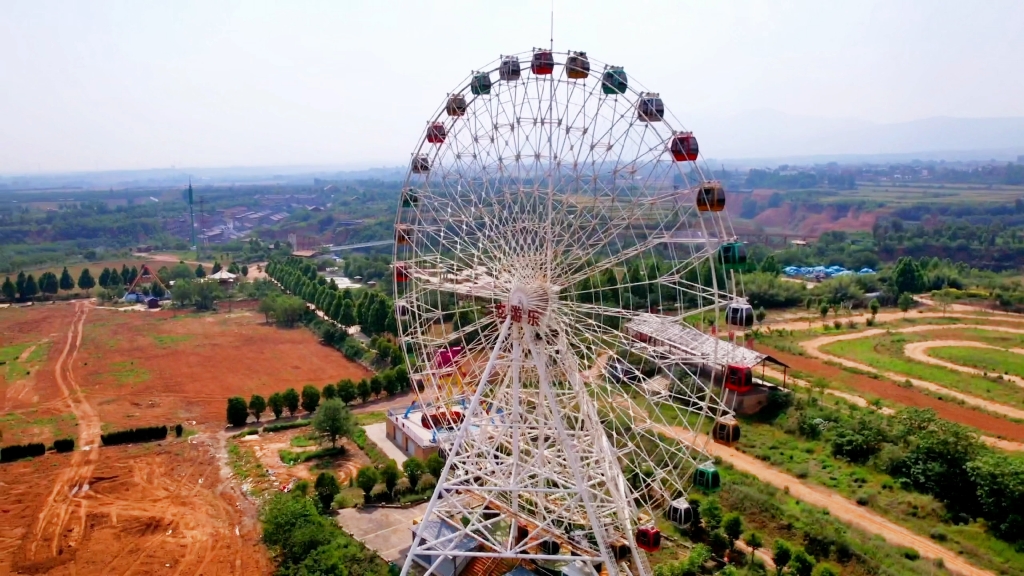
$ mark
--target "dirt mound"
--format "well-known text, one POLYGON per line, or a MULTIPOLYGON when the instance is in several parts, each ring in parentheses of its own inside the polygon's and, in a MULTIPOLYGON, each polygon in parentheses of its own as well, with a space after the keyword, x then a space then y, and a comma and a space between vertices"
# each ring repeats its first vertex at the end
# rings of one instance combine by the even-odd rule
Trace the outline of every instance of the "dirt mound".
POLYGON ((881 212, 865 211, 853 208, 841 213, 834 205, 816 209, 808 206, 788 203, 779 207, 766 209, 755 217, 754 221, 766 228, 781 230, 808 236, 817 236, 824 232, 833 230, 850 231, 870 231, 881 212))

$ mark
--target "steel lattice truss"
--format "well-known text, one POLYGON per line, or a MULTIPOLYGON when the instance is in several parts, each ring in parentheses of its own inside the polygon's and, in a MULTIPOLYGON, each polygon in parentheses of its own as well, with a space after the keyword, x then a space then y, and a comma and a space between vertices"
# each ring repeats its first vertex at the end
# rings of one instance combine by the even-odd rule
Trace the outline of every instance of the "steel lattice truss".
POLYGON ((636 109, 645 91, 632 80, 623 94, 604 95, 601 80, 604 68, 592 59, 588 79, 569 79, 564 66, 568 54, 556 53, 553 75, 531 74, 531 53, 519 54, 522 76, 516 81, 499 81, 500 59, 483 70, 493 82, 489 94, 472 95, 469 77, 456 91, 466 99, 464 116, 451 115, 441 106, 413 157, 396 224, 396 297, 402 343, 411 359, 410 373, 424 385, 419 398, 430 414, 459 410, 463 424, 437 438, 449 458, 403 572, 417 555, 436 571, 467 556, 578 563, 585 573, 652 573, 634 534, 638 526, 651 524, 671 501, 687 494, 696 466, 708 460, 702 431, 727 411, 702 371, 718 363, 717 343, 693 353, 629 331, 628 322, 657 316, 706 341, 700 327, 682 323, 736 300, 716 255, 720 245, 735 238, 725 212, 699 212, 695 205, 697 188, 708 180, 697 162, 675 162, 668 145, 682 127, 666 110, 662 122, 641 122, 636 109), (444 127, 443 143, 426 141, 435 121, 444 127))

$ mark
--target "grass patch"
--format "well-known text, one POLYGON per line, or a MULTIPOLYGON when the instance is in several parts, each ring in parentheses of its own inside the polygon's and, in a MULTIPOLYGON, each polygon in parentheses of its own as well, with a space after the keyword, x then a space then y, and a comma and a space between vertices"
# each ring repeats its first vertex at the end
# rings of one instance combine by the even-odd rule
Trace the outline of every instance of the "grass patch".
POLYGON ((329 447, 313 451, 297 452, 289 450, 279 450, 279 456, 284 464, 291 466, 314 459, 344 455, 345 449, 341 446, 329 447))
POLYGON ((385 454, 374 442, 367 437, 364 428, 357 428, 352 435, 351 439, 370 459, 374 465, 384 465, 392 459, 385 454))
POLYGON ((243 481, 251 481, 249 489, 251 494, 258 495, 264 490, 263 483, 270 478, 262 464, 251 447, 243 446, 233 442, 228 442, 228 464, 237 478, 243 481))
POLYGON ((120 384, 135 384, 147 381, 150 377, 149 371, 135 366, 133 361, 125 361, 112 364, 112 366, 115 370, 105 374, 114 379, 120 384))
POLYGON ((191 335, 152 335, 152 337, 158 347, 166 348, 167 347, 173 347, 174 345, 189 341, 194 337, 191 335))
POLYGON ((314 439, 310 439, 304 435, 300 435, 292 438, 289 444, 294 447, 308 447, 316 445, 317 443, 314 439))
POLYGON ((354 414, 357 427, 358 426, 365 426, 385 422, 387 419, 387 415, 386 411, 372 411, 374 412, 369 412, 354 414))
MULTIPOLYGON (((822 347, 823 351, 842 357, 860 362, 879 370, 898 373, 913 378, 928 381, 969 395, 1024 408, 1024 389, 1012 383, 994 378, 970 375, 915 361, 906 357, 902 351, 906 343, 929 340, 928 336, 922 336, 918 334, 882 334, 874 337, 835 342, 822 347)), ((970 350, 975 353, 981 351, 974 349, 970 350)))
POLYGON ((1024 374, 1024 355, 1013 352, 1002 350, 975 348, 941 347, 936 347, 928 350, 927 355, 956 364, 981 370, 993 374, 1003 374, 1020 375, 1024 374))

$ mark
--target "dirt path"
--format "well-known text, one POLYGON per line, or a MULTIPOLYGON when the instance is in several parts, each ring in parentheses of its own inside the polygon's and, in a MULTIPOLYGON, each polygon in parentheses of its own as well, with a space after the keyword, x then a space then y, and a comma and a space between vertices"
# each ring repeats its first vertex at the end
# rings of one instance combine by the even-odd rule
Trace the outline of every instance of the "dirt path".
POLYGON ((798 479, 780 471, 755 458, 717 443, 708 443, 709 450, 713 455, 718 456, 738 470, 755 476, 761 481, 772 485, 779 489, 788 489, 790 495, 808 504, 829 510, 830 514, 839 520, 872 534, 877 534, 893 545, 913 548, 925 558, 932 560, 941 558, 949 572, 966 576, 993 576, 993 573, 978 568, 965 561, 956 553, 883 517, 876 513, 824 488, 807 484, 798 479))
MULTIPOLYGON (((979 342, 959 340, 938 340, 936 341, 917 342, 906 344, 904 348, 905 355, 919 362, 935 365, 951 370, 982 376, 989 375, 986 371, 956 364, 933 357, 927 354, 928 349, 939 347, 961 347, 1000 350, 1024 355, 1024 349, 1018 348, 1006 349, 979 342)), ((1003 374, 1002 379, 1024 387, 1024 378, 1007 374, 1003 374)))
MULTIPOLYGON (((987 445, 1007 451, 1024 452, 1024 443, 1011 441, 984 435, 979 435, 979 439, 987 445)), ((869 402, 860 396, 826 388, 822 392, 840 398, 863 408, 872 408, 869 402)), ((805 388, 814 389, 810 383, 791 376, 785 376, 785 381, 790 384, 805 388)), ((782 372, 766 368, 765 374, 782 381, 784 376, 782 372)), ((895 415, 896 411, 887 407, 882 407, 877 410, 887 416, 895 415)))
POLYGON ((85 399, 74 375, 73 364, 81 344, 85 320, 91 308, 91 304, 86 302, 75 302, 75 316, 69 328, 64 348, 55 366, 55 377, 62 396, 77 419, 79 434, 70 464, 62 470, 54 483, 53 488, 33 528, 32 541, 28 548, 28 560, 38 562, 40 553, 54 557, 63 554, 64 550, 75 547, 85 530, 86 504, 82 498, 89 489, 89 482, 99 457, 98 449, 101 431, 101 422, 98 415, 85 399), (72 516, 77 516, 77 521, 72 521, 72 516))
POLYGON ((823 360, 870 373, 875 373, 898 382, 908 381, 915 386, 958 399, 968 404, 1002 415, 1018 419, 1024 419, 1024 410, 996 402, 983 399, 967 394, 927 381, 908 377, 908 375, 876 369, 868 365, 852 360, 833 355, 819 349, 824 346, 836 342, 872 337, 891 332, 907 333, 941 329, 972 328, 1017 333, 1024 333, 1024 330, 993 326, 956 324, 958 325, 931 325, 915 326, 892 331, 881 329, 872 329, 854 333, 831 336, 824 336, 802 342, 801 345, 808 355, 823 360))

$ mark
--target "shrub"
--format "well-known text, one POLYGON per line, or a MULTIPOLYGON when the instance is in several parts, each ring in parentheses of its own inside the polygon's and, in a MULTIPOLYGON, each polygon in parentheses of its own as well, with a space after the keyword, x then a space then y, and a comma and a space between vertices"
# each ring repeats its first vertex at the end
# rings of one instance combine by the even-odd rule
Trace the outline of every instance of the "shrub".
POLYGON ((230 426, 236 427, 245 425, 249 416, 249 411, 248 406, 244 398, 236 396, 232 397, 227 400, 227 420, 230 426))
POLYGON ((312 423, 307 419, 306 421, 296 421, 268 425, 263 428, 264 433, 274 432, 297 428, 308 426, 312 423))
POLYGON ((947 534, 939 528, 937 527, 930 530, 930 537, 934 540, 941 542, 945 542, 948 538, 947 534))
POLYGON ((840 330, 842 328, 843 324, 841 320, 837 319, 833 321, 833 325, 836 330, 840 330))
POLYGON ((870 504, 869 498, 867 494, 861 493, 856 498, 856 503, 861 506, 866 506, 870 504))
POLYGON ((31 443, 29 444, 8 446, 0 449, 0 462, 10 462, 25 458, 35 457, 45 455, 46 447, 43 443, 31 443))
POLYGON ((104 446, 110 446, 129 443, 162 440, 166 438, 168 431, 167 426, 155 426, 151 427, 136 428, 112 432, 101 435, 101 441, 104 446))
POLYGON ((64 453, 73 451, 75 446, 75 440, 72 438, 62 438, 54 441, 54 448, 56 452, 60 453, 64 453))
POLYGON ((916 561, 920 558, 920 554, 916 549, 910 548, 905 548, 901 550, 902 555, 907 559, 911 561, 916 561))
POLYGON ((178 423, 180 424, 176 424, 174 428, 175 436, 179 438, 182 437, 183 433, 183 428, 182 424, 178 423))
POLYGON ((435 477, 431 473, 426 473, 420 477, 419 481, 417 485, 417 489, 422 492, 422 491, 431 490, 436 487, 437 481, 435 477))
POLYGON ((388 493, 387 485, 382 482, 374 485, 371 490, 369 496, 373 500, 378 500, 388 493))

